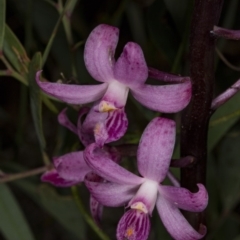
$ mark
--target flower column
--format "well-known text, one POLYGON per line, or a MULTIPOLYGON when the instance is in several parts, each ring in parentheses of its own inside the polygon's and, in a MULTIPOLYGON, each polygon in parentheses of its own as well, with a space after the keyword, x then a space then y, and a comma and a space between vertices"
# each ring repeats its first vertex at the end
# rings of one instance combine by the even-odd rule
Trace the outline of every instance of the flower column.
MULTIPOLYGON (((201 183, 205 184, 206 178, 207 143, 208 123, 212 112, 211 107, 214 79, 214 57, 215 39, 211 36, 210 32, 217 23, 219 18, 223 2, 223 0, 195 0, 195 4, 193 14, 191 26, 190 45, 190 74, 193 86, 193 91, 192 100, 182 115, 181 138, 181 156, 192 156, 196 159, 196 163, 192 167, 181 169, 181 185, 192 191, 196 191, 196 183, 201 183)), ((201 223, 205 223, 204 217, 202 213, 194 214, 188 214, 187 217, 191 224, 197 229, 201 223)))

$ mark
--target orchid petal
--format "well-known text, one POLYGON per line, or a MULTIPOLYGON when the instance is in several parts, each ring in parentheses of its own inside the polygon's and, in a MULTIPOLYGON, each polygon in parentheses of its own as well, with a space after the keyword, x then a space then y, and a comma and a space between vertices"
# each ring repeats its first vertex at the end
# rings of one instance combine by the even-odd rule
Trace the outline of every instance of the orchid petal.
POLYGON ((67 109, 66 107, 65 109, 64 109, 60 112, 58 116, 58 120, 59 124, 60 124, 68 129, 74 133, 77 134, 78 131, 76 126, 70 121, 66 113, 67 109))
POLYGON ((148 68, 141 48, 139 45, 133 42, 128 42, 125 46, 121 55, 118 59, 115 65, 114 70, 114 77, 120 82, 128 86, 134 86, 142 84, 147 80, 148 74, 148 68))
POLYGON ((117 227, 117 240, 126 240, 124 239, 131 240, 147 240, 148 237, 150 232, 150 222, 149 215, 144 213, 144 212, 133 209, 131 209, 124 214, 120 220, 117 227))
POLYGON ((64 102, 71 104, 83 104, 93 102, 101 98, 104 94, 107 88, 108 84, 106 83, 95 85, 84 85, 84 86, 72 84, 53 83, 51 82, 42 82, 40 79, 41 71, 38 71, 36 75, 36 79, 37 83, 42 90, 46 93, 64 102))
POLYGON ((162 196, 177 207, 184 210, 194 212, 200 212, 204 210, 207 206, 208 202, 208 194, 206 188, 201 184, 197 184, 199 189, 198 193, 193 193, 188 190, 184 188, 179 187, 167 186, 159 186, 159 192, 161 196, 162 196))
POLYGON ((94 105, 91 109, 82 125, 80 117, 78 123, 79 136, 84 145, 86 146, 94 142, 96 142, 99 146, 103 146, 106 143, 116 141, 124 135, 127 129, 128 124, 128 120, 124 109, 118 109, 107 112, 99 112, 97 109, 99 105, 94 105))
POLYGON ((93 196, 90 196, 90 208, 91 214, 95 222, 99 225, 102 217, 103 207, 103 205, 98 202, 93 196))
MULTIPOLYGON (((128 120, 124 109, 115 109, 117 110, 109 111, 107 117, 104 121, 102 121, 97 123, 94 129, 94 134, 96 143, 100 146, 102 146, 106 143, 110 143, 111 142, 116 141, 122 137, 126 132, 128 125, 128 120)), ((102 114, 104 113, 100 113, 98 114, 102 114)))
POLYGON ((85 147, 89 145, 90 144, 95 142, 93 131, 95 124, 95 123, 89 127, 88 120, 92 121, 92 119, 93 118, 89 117, 91 110, 88 109, 90 108, 84 107, 79 112, 78 120, 77 125, 78 134, 79 138, 85 147), (88 114, 85 119, 82 125, 82 119, 85 114, 88 114))
POLYGON ((152 110, 158 111, 166 113, 172 113, 180 111, 187 106, 191 98, 191 94, 192 90, 191 88, 191 84, 190 80, 180 84, 176 84, 160 86, 154 86, 145 84, 136 88, 131 88, 134 98, 138 101, 143 105, 152 110))
POLYGON ((88 174, 85 179, 85 184, 88 189, 93 197, 99 202, 105 206, 114 207, 122 206, 124 205, 133 197, 136 190, 136 187, 131 185, 125 184, 119 184, 107 182, 108 183, 88 181, 88 174))
POLYGON ((141 210, 142 206, 144 206, 143 209, 144 212, 149 214, 150 216, 155 206, 156 201, 158 194, 158 183, 154 181, 147 179, 145 179, 145 181, 139 188, 137 192, 131 200, 128 205, 129 206, 132 208, 139 209, 139 205, 141 210))
POLYGON ((105 145, 104 148, 108 153, 111 160, 119 164, 122 158, 122 157, 118 150, 113 146, 105 145))
POLYGON ((174 121, 169 119, 157 117, 152 120, 148 125, 144 131, 140 140, 139 146, 137 151, 138 167, 140 174, 146 178, 159 182, 163 181, 168 171, 169 166, 174 147, 176 130, 174 121))
POLYGON ((99 105, 99 111, 102 112, 111 110, 115 110, 117 108, 124 108, 126 104, 129 90, 129 88, 125 85, 118 81, 112 81, 109 85, 107 90, 104 95, 99 105))
POLYGON ((97 144, 91 144, 85 149, 84 154, 85 159, 88 165, 92 168, 94 172, 103 178, 111 182, 122 184, 138 185, 142 183, 144 179, 139 177, 123 168, 109 158, 109 154, 105 151, 99 148, 97 144))
MULTIPOLYGON (((96 102, 90 110, 85 119, 82 125, 80 125, 80 123, 81 119, 79 117, 78 125, 79 133, 79 137, 86 147, 87 146, 90 144, 95 142, 95 138, 94 131, 98 123, 99 125, 101 124, 106 121, 106 120, 108 116, 108 112, 99 112, 98 109, 99 102, 96 102)), ((107 138, 107 137, 106 135, 104 138, 104 142, 107 138)))
POLYGON ((203 238, 206 233, 206 227, 203 225, 200 226, 199 232, 196 231, 188 222, 177 207, 162 196, 159 196, 157 200, 157 208, 162 221, 167 230, 173 238, 173 239, 178 240, 194 240, 203 238))
POLYGON ((118 41, 119 36, 119 32, 118 28, 103 24, 101 24, 94 29, 90 34, 86 42, 84 52, 84 59, 86 67, 91 76, 95 79, 101 82, 108 82, 112 81, 113 77, 113 69, 115 61, 114 58, 115 51, 118 41))
POLYGON ((91 171, 91 170, 84 160, 82 151, 77 151, 79 152, 72 152, 55 158, 54 160, 54 164, 56 169, 61 177, 67 180, 82 182, 83 181, 86 174, 91 171))
POLYGON ((51 170, 47 171, 41 176, 41 181, 50 183, 55 186, 60 187, 69 187, 75 185, 79 183, 78 181, 71 180, 62 178, 58 173, 55 168, 51 170))

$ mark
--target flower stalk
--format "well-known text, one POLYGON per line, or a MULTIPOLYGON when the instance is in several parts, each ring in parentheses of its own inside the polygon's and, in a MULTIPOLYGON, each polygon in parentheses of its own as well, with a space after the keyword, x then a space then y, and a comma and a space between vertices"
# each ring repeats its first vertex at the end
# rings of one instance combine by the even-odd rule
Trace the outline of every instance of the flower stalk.
MULTIPOLYGON (((194 156, 196 159, 196 163, 192 166, 181 169, 181 186, 185 187, 191 191, 196 191, 196 184, 201 183, 205 184, 206 182, 207 145, 207 136, 209 120, 212 113, 211 107, 213 94, 214 78, 214 61, 215 39, 210 32, 218 22, 220 16, 223 0, 214 0, 210 1, 206 0, 195 0, 191 25, 190 44, 190 76, 192 80, 193 88, 192 100, 182 115, 181 138, 181 157, 194 156)), ((205 216, 204 212, 202 213, 187 214, 186 217, 191 224, 197 229, 199 228, 200 224, 205 223, 205 216)))

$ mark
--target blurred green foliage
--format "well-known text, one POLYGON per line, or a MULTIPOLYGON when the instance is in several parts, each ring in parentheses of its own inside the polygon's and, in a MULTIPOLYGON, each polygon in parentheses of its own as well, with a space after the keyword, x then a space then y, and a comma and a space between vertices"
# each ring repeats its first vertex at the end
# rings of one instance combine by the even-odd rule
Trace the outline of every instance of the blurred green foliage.
MULTIPOLYGON (((94 82, 86 70, 83 61, 84 42, 93 28, 101 23, 111 24, 120 28, 120 39, 116 53, 117 57, 127 41, 136 41, 143 49, 148 65, 162 70, 184 75, 189 75, 189 38, 191 14, 193 1, 161 0, 100 0, 20 0, 0 0, 0 144, 0 170, 5 173, 17 173, 42 166, 54 156, 82 148, 77 136, 58 125, 56 113, 67 106, 40 92, 34 80, 35 72, 42 68, 47 79, 56 82, 60 77, 63 82, 77 82, 83 84, 90 84, 94 82), (64 10, 72 17, 65 17, 64 10)), ((0 239, 13 240, 56 240, 86 240, 103 239, 86 222, 87 218, 77 207, 69 189, 55 189, 46 184, 41 183, 39 175, 7 184, 0 184, 0 239)), ((240 95, 238 94, 213 114, 210 124, 209 133, 208 186, 210 201, 207 211, 208 219, 208 239, 225 240, 240 240, 240 122, 240 95)), ((145 125, 157 114, 144 108, 130 98, 126 107, 130 123, 126 136, 118 143, 137 143, 145 125)), ((216 95, 223 91, 239 78, 239 73, 228 68, 216 55, 216 95)), ((229 28, 240 29, 240 4, 237 0, 225 1, 221 18, 220 25, 229 28)), ((124 209, 105 209, 103 217, 103 230, 111 239, 115 239, 115 228, 124 209)), ((236 66, 240 66, 240 42, 219 40, 218 47, 228 60, 236 66)), ((154 213, 150 240, 159 239, 170 239, 160 220, 158 215, 154 213)), ((88 199, 89 195, 84 186, 79 186, 80 198, 89 217, 88 199)), ((68 106, 70 115, 77 115, 74 107, 68 106)), ((180 114, 169 116, 176 120, 179 126, 180 114)))

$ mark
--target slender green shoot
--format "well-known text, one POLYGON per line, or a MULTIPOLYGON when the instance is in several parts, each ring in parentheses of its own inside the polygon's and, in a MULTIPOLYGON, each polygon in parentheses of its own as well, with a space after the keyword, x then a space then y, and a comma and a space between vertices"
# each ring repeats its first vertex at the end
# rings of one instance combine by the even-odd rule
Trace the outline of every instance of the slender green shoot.
POLYGON ((54 40, 56 36, 58 29, 62 21, 62 19, 64 16, 68 8, 69 3, 70 5, 71 0, 68 0, 65 5, 62 12, 61 13, 55 26, 49 40, 47 45, 45 49, 43 54, 42 61, 41 70, 45 64, 45 63, 47 59, 51 48, 54 40))
POLYGON ((71 187, 73 197, 77 205, 77 206, 85 220, 94 231, 99 237, 100 239, 105 240, 110 240, 110 238, 104 234, 101 230, 96 224, 86 211, 80 198, 77 187, 76 186, 72 186, 74 187, 71 187))

